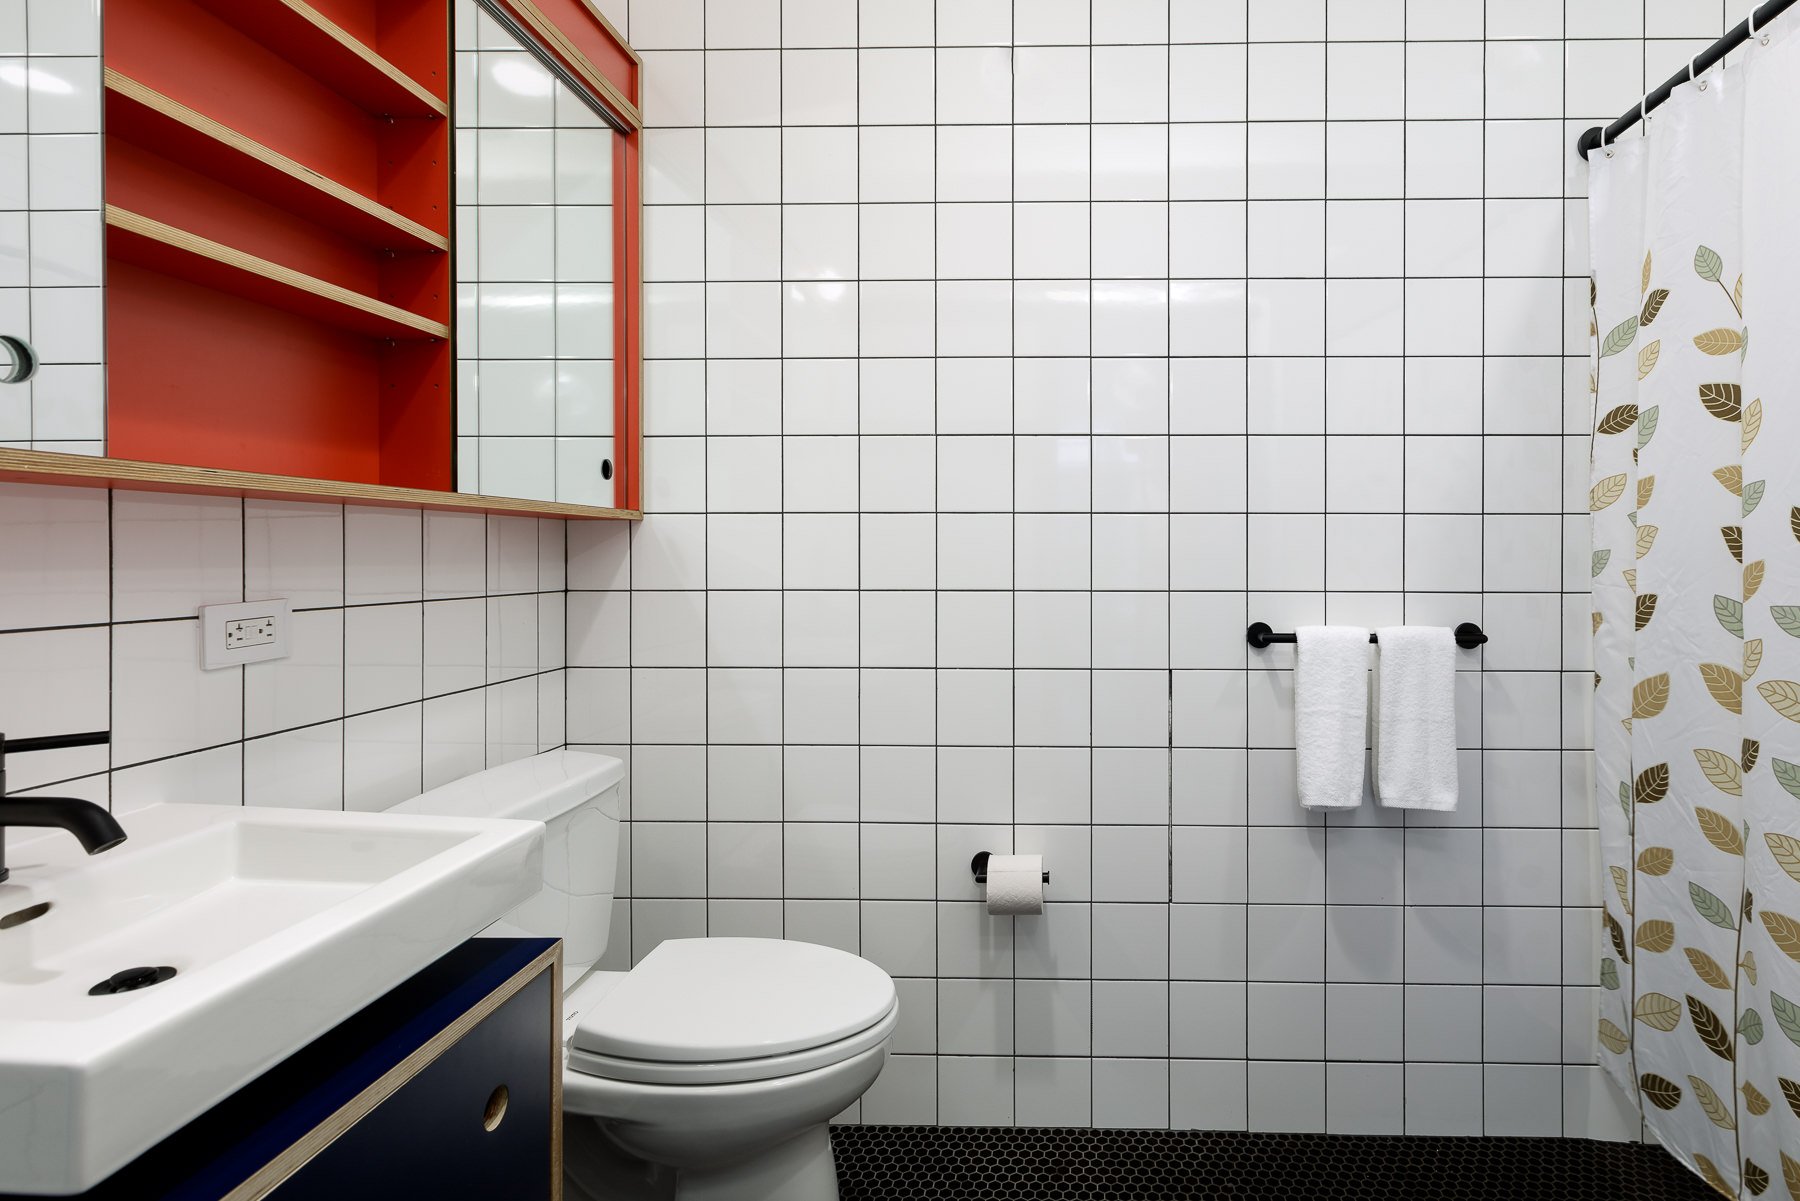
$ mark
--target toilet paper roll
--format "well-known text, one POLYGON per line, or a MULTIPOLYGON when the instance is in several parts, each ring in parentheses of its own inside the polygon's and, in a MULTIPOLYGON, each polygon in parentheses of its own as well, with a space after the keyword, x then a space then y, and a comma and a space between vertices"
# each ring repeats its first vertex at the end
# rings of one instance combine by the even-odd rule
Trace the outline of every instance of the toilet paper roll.
POLYGON ((1043 910, 1042 858, 1038 855, 991 855, 987 862, 986 907, 989 914, 1040 914, 1043 910))

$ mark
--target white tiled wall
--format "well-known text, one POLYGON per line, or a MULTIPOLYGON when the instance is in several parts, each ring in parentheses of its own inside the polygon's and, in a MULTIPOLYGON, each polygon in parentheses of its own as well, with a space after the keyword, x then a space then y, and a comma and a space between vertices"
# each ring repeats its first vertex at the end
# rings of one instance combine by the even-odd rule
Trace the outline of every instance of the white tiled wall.
POLYGON ((457 0, 456 53, 458 332, 458 487, 466 492, 613 506, 615 489, 610 464, 614 418, 612 132, 595 113, 472 0, 457 0))
POLYGON ((34 346, 43 364, 35 380, 22 385, 0 385, 0 446, 99 454, 104 436, 101 301, 103 242, 101 215, 101 117, 99 0, 0 0, 0 333, 22 338, 34 346))
POLYGON ((8 764, 8 789, 88 797, 120 813, 157 800, 375 810, 473 771, 563 744, 564 534, 561 521, 28 485, 0 485, 0 731, 13 737, 111 728, 113 745, 16 756, 8 764), (199 605, 284 597, 293 603, 291 658, 206 672, 199 663, 199 605))
MULTIPOLYGON (((1485 1133, 1626 1133, 1590 1059, 1591 827, 1586 798, 1585 522, 1574 505, 1585 447, 1585 310, 1575 134, 1721 32, 1727 13, 1711 0, 1294 0, 942 0, 611 0, 647 68, 647 508, 642 527, 578 522, 555 522, 12 486, 0 490, 0 730, 20 734, 112 726, 115 747, 17 759, 10 783, 111 799, 376 806, 466 771, 559 744, 567 736, 632 757, 632 815, 612 959, 622 966, 671 934, 776 933, 859 949, 899 978, 904 1019, 864 1120, 1485 1133), (1247 655, 1240 631, 1250 621, 1482 621, 1494 639, 1460 677, 1465 805, 1452 817, 1306 816, 1293 803, 1289 652, 1247 655), (196 605, 272 594, 295 602, 294 659, 203 674, 194 648, 196 605), (1055 877, 1043 919, 985 918, 966 869, 975 849, 1042 851, 1055 877)), ((89 0, 0 1, 0 329, 25 329, 70 383, 0 390, 0 442, 90 447, 98 426, 62 424, 98 356, 96 170, 97 72, 89 0), (89 258, 63 252, 86 219, 89 258)))
POLYGON ((903 1020, 888 1067, 859 1110, 864 1121, 1621 1136, 1632 1132, 1592 1064, 1593 837, 1587 797, 1586 292, 1577 131, 1616 112, 1725 28, 1719 0, 940 0, 615 0, 647 70, 646 521, 640 526, 570 529, 570 739, 629 749, 633 762, 628 905, 621 902, 612 960, 623 966, 669 935, 776 933, 860 950, 900 979, 903 1020), (1454 815, 1308 817, 1294 801, 1291 648, 1246 654, 1250 622, 1482 622, 1494 639, 1458 680, 1464 803, 1454 815), (967 860, 975 850, 1043 852, 1054 878, 1045 917, 990 920, 978 906, 967 860))
MULTIPOLYGON (((109 800, 116 812, 159 800, 376 808, 469 772, 563 743, 564 523, 460 514, 0 484, 0 732, 20 736, 110 727, 113 746, 20 756, 8 764, 8 786, 109 800), (279 596, 293 602, 294 653, 288 660, 210 672, 200 670, 195 611, 202 604, 279 596)), ((102 386, 99 0, 0 0, 0 331, 33 341, 46 364, 31 385, 0 386, 0 445, 101 453, 102 386)))

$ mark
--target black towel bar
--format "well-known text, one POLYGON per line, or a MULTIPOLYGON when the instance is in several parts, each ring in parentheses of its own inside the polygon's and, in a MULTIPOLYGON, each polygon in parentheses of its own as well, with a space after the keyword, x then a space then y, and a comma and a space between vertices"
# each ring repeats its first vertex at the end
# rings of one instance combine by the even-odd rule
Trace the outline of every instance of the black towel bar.
MULTIPOLYGON (((1247 641, 1251 647, 1262 649, 1277 643, 1296 643, 1297 637, 1293 632, 1281 633, 1276 632, 1265 622, 1256 622, 1247 627, 1247 641)), ((1464 622, 1455 627, 1454 638, 1460 648, 1472 649, 1486 643, 1489 638, 1476 623, 1464 622)), ((1378 642, 1377 636, 1372 632, 1368 640, 1372 643, 1378 642)))

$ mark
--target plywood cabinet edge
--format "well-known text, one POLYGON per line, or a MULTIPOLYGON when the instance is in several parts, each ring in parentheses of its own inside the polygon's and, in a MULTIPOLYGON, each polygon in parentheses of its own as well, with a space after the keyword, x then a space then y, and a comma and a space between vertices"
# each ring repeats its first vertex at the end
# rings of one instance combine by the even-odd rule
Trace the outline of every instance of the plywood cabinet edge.
POLYGON ((641 510, 438 491, 152 463, 52 452, 0 448, 0 482, 106 487, 132 491, 179 492, 285 500, 458 511, 577 520, 640 520, 641 510))
MULTIPOLYGON (((633 132, 643 129, 643 119, 637 97, 628 95, 610 80, 573 40, 560 30, 532 0, 502 0, 507 10, 554 54, 633 132)), ((586 0, 582 0, 583 6, 605 32, 631 60, 637 69, 641 69, 642 60, 598 9, 586 0)))

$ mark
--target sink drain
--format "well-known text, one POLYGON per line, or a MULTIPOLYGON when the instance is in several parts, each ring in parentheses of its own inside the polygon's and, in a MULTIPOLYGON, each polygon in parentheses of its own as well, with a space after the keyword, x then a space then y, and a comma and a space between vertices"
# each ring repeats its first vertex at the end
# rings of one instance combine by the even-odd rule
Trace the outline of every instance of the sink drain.
POLYGON ((143 966, 125 969, 96 984, 89 989, 89 995, 108 995, 132 991, 160 983, 177 975, 176 968, 167 965, 158 967, 143 966))

